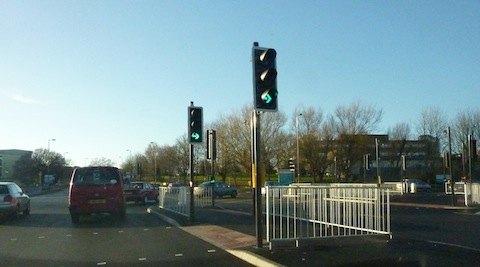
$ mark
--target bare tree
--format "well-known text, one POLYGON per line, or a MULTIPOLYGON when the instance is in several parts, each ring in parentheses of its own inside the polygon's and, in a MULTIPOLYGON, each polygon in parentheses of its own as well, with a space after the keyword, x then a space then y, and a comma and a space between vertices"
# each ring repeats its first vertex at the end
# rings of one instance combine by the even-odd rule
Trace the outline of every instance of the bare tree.
POLYGON ((106 157, 103 157, 99 158, 95 158, 91 160, 89 166, 114 166, 115 164, 115 162, 110 159, 104 158, 106 157))
POLYGON ((411 129, 408 123, 399 123, 388 129, 388 134, 391 140, 407 140, 410 138, 411 134, 411 129))
POLYGON ((335 115, 336 127, 339 134, 348 134, 352 135, 359 134, 367 134, 375 131, 377 127, 383 116, 383 109, 377 109, 370 105, 364 105, 360 102, 355 102, 347 106, 338 106, 335 110, 335 115))
POLYGON ((416 126, 416 131, 419 136, 430 136, 438 139, 442 144, 443 142, 443 147, 446 147, 446 141, 445 130, 448 125, 448 121, 447 117, 444 112, 437 107, 425 107, 422 111, 419 119, 416 126))
POLYGON ((417 124, 417 132, 420 139, 425 141, 427 145, 425 147, 425 161, 424 165, 428 167, 425 168, 425 175, 428 180, 432 179, 435 174, 437 160, 440 156, 440 151, 445 150, 448 145, 448 140, 446 134, 446 129, 448 125, 448 120, 446 115, 437 107, 428 107, 423 109, 417 124))
POLYGON ((465 144, 467 143, 467 137, 470 133, 475 140, 480 140, 480 110, 475 110, 470 108, 463 111, 459 112, 455 118, 454 117, 453 123, 455 131, 452 132, 452 138, 453 146, 455 151, 462 151, 462 143, 465 144))
POLYGON ((389 170, 395 170, 388 174, 391 179, 400 179, 400 173, 395 171, 396 170, 400 170, 400 167, 402 160, 401 156, 407 156, 408 153, 407 148, 407 140, 409 140, 411 133, 410 126, 406 123, 399 123, 392 127, 388 129, 388 135, 390 139, 389 142, 390 144, 387 158, 389 159, 389 163, 390 167, 389 170))
MULTIPOLYGON (((323 118, 323 111, 319 109, 315 110, 312 106, 302 110, 298 107, 295 111, 292 118, 293 124, 293 132, 298 135, 299 145, 298 143, 299 155, 301 164, 297 167, 301 173, 305 171, 309 173, 313 177, 315 182, 323 178, 325 162, 328 154, 324 151, 322 151, 323 145, 321 134, 321 130, 323 118)), ((294 152, 297 148, 297 147, 291 148, 294 152)), ((291 154, 296 155, 296 152, 291 154)))
POLYGON ((226 117, 222 116, 211 125, 217 132, 217 165, 218 172, 224 181, 229 173, 244 172, 248 172, 251 163, 250 150, 250 141, 251 137, 250 128, 251 107, 245 106, 240 112, 234 112, 230 115, 226 117))
POLYGON ((363 156, 367 151, 369 138, 366 135, 370 133, 376 129, 383 116, 383 111, 370 105, 363 105, 359 102, 355 102, 348 106, 340 106, 336 108, 334 116, 330 120, 330 125, 334 125, 337 132, 337 137, 335 154, 338 170, 341 172, 344 179, 355 179, 359 177, 353 177, 352 168, 356 165, 359 169, 362 164, 363 156))

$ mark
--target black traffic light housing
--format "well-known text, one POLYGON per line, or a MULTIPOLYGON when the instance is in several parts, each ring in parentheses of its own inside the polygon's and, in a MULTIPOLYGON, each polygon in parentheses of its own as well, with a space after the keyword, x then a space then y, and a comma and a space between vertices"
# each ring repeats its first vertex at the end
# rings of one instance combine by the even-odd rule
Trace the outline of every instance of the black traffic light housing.
POLYGON ((189 142, 192 143, 202 143, 203 141, 203 107, 189 106, 188 109, 188 119, 189 117, 188 130, 189 142))
POLYGON ((288 162, 289 167, 290 171, 294 172, 295 170, 295 165, 293 161, 293 158, 290 158, 288 162))
POLYGON ((365 170, 368 170, 366 171, 370 170, 370 154, 365 154, 364 157, 364 166, 365 170))
POLYGON ((207 130, 207 159, 216 160, 216 130, 207 130))
POLYGON ((278 93, 277 86, 276 53, 275 49, 259 47, 255 44, 254 45, 252 51, 254 98, 254 106, 256 111, 263 111, 276 112, 278 109, 278 93))

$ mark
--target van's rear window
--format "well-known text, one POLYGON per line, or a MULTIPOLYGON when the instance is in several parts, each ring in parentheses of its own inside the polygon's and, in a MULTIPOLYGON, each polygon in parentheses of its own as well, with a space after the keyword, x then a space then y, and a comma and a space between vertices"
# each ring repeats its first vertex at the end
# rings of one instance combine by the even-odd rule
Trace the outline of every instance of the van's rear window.
POLYGON ((73 178, 73 183, 76 184, 114 184, 119 182, 119 178, 118 173, 115 169, 101 168, 86 168, 84 169, 77 169, 73 178))

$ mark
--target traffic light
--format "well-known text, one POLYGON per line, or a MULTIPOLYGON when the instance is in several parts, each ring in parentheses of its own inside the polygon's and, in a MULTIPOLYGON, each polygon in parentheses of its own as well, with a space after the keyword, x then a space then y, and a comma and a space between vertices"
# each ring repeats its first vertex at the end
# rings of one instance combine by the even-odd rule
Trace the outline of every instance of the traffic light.
POLYGON ((288 162, 290 171, 294 172, 295 170, 295 165, 293 161, 293 158, 290 158, 288 162))
POLYGON ((216 130, 207 130, 207 159, 216 160, 216 130))
POLYGON ((189 119, 188 130, 189 142, 192 143, 202 143, 203 141, 203 108, 201 107, 189 106, 188 109, 188 115, 189 119))
POLYGON ((276 76, 277 78, 276 61, 276 50, 269 48, 265 48, 254 46, 252 50, 253 75, 254 89, 254 106, 256 111, 263 111, 276 112, 278 108, 278 101, 277 103, 278 94, 276 76))
POLYGON ((365 154, 364 157, 364 166, 365 170, 369 170, 370 168, 370 154, 365 154))

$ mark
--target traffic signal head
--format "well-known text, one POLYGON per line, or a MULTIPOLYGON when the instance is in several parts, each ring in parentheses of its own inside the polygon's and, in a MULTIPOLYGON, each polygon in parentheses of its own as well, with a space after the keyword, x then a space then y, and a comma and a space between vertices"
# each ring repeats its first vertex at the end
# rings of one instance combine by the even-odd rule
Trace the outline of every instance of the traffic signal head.
POLYGON ((365 154, 364 157, 364 166, 365 170, 370 170, 370 154, 365 154))
POLYGON ((276 64, 276 51, 273 49, 254 46, 252 50, 253 75, 254 99, 254 106, 256 111, 268 111, 273 112, 277 111, 278 107, 277 99, 278 97, 277 83, 276 79, 277 75, 276 64))
POLYGON ((188 116, 189 120, 188 129, 189 142, 192 143, 202 143, 203 141, 203 109, 204 108, 200 107, 189 106, 188 109, 188 116))
POLYGON ((295 170, 295 165, 292 158, 290 158, 288 162, 290 171, 294 172, 295 170))
POLYGON ((207 159, 216 160, 216 130, 207 130, 207 159))

